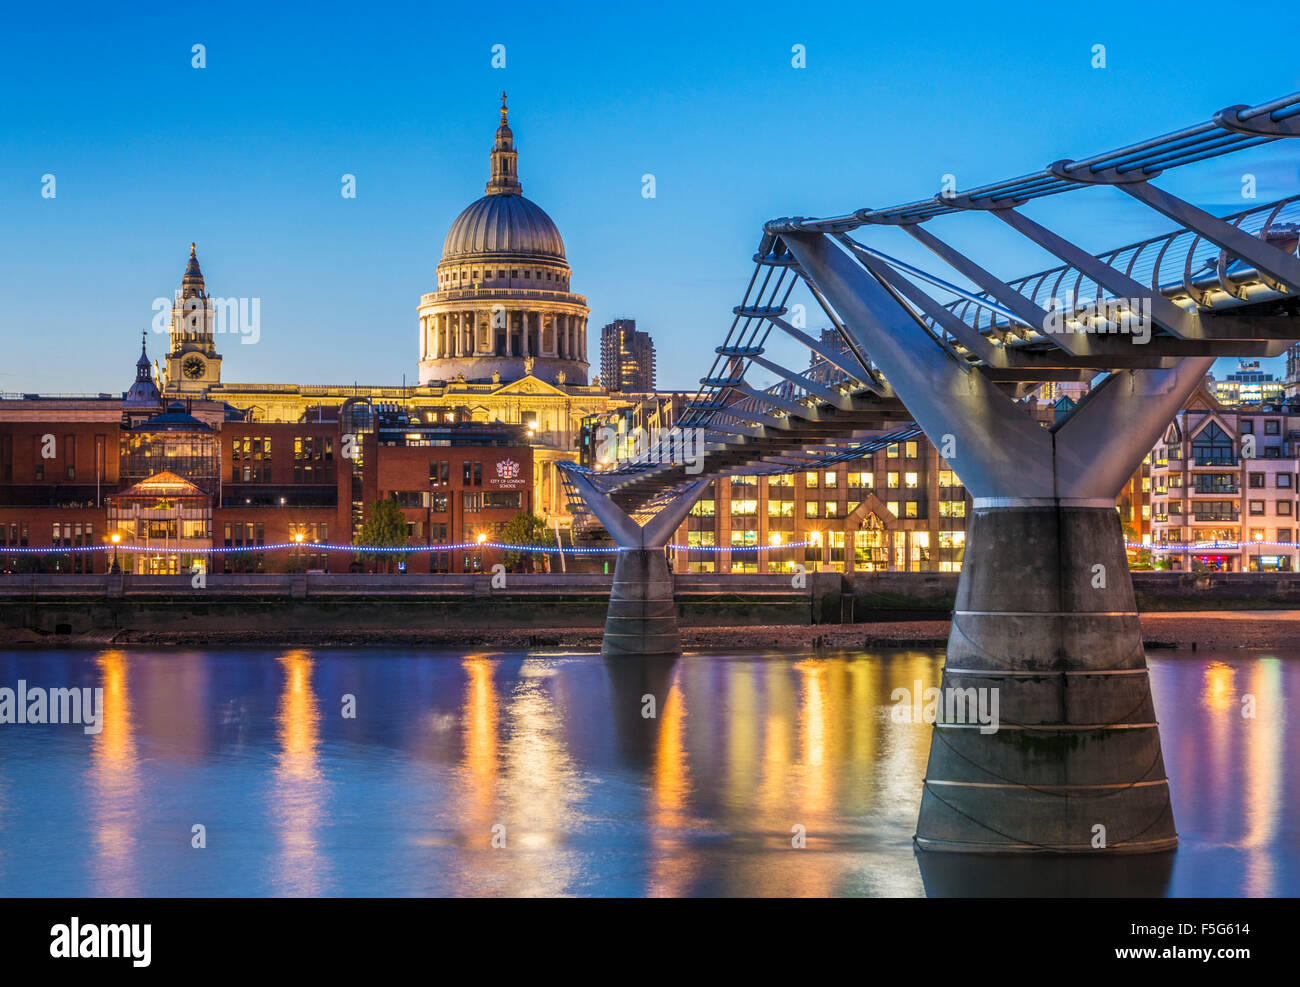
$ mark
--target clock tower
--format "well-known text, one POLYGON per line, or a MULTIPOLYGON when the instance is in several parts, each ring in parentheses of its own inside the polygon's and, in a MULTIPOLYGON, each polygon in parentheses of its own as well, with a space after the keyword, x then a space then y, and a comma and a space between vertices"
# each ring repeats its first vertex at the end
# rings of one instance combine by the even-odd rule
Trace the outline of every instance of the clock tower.
POLYGON ((215 309, 213 301, 206 294, 205 283, 196 254, 196 245, 191 243, 191 252, 180 289, 175 296, 170 333, 170 345, 166 361, 165 390, 169 393, 201 393, 211 386, 220 383, 221 356, 215 350, 215 309))

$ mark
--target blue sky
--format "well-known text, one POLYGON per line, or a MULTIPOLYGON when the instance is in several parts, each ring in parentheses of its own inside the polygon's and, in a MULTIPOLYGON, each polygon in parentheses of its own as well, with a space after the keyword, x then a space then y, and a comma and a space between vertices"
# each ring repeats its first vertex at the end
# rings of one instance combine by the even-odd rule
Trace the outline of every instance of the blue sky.
MULTIPOLYGON (((417 298, 431 288, 447 226, 484 188, 500 90, 508 90, 525 194, 549 211, 564 235, 576 290, 588 296, 593 330, 614 317, 633 317, 656 337, 662 387, 690 387, 703 371, 745 283, 762 221, 775 216, 830 214, 927 197, 949 172, 966 188, 1198 122, 1225 105, 1257 102, 1300 89, 1300 66, 1293 54, 1300 6, 1260 2, 1238 9, 1193 0, 1164 8, 1129 3, 1072 5, 860 4, 468 5, 80 5, 11 7, 0 43, 0 391, 118 391, 127 387, 153 299, 176 289, 193 239, 212 295, 260 297, 263 329, 257 346, 223 340, 225 380, 393 383, 415 379, 417 298), (343 173, 357 175, 357 199, 339 196, 343 173), (191 45, 206 45, 207 68, 191 68, 191 45), (791 68, 791 45, 806 45, 807 68, 791 68), (56 175, 57 199, 40 197, 43 174, 56 175), (506 44, 506 69, 491 68, 492 45, 506 44), (1091 68, 1092 45, 1106 45, 1106 69, 1091 68), (641 197, 644 173, 656 176, 656 198, 641 197)), ((1257 174, 1259 202, 1300 191, 1300 148, 1277 146, 1167 176, 1166 187, 1220 211, 1243 208, 1240 174, 1257 174)), ((1040 203, 1028 212, 1096 251, 1163 231, 1165 223, 1103 188, 1040 203)), ((958 246, 997 245, 980 258, 1007 277, 1052 263, 981 216, 947 227, 958 246)), ((933 258, 899 247, 908 258, 936 268, 933 258)))

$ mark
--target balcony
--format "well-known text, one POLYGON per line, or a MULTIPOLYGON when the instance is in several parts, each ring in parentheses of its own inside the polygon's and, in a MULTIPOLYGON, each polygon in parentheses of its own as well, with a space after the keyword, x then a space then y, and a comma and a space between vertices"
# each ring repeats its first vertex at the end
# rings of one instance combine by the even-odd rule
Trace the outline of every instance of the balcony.
POLYGON ((1220 523, 1227 522, 1238 523, 1240 520, 1240 511, 1233 511, 1231 512, 1218 512, 1194 513, 1191 518, 1194 523, 1220 523))

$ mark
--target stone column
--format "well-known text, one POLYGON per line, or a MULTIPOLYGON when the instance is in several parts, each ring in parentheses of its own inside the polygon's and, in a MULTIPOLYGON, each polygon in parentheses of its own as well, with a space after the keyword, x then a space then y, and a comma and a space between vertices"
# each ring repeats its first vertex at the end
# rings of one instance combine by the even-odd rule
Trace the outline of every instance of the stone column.
POLYGON ((530 356, 529 333, 529 311, 525 309, 521 313, 521 356, 526 357, 530 356))

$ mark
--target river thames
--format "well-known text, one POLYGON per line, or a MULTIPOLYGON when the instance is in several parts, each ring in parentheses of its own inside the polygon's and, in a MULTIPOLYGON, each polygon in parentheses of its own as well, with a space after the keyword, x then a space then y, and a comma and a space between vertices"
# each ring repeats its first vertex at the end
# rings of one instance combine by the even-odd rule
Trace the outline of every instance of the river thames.
POLYGON ((0 651, 0 688, 103 688, 103 726, 91 735, 78 725, 0 724, 0 894, 7 896, 809 895, 821 896, 1030 893, 1271 897, 1300 895, 1300 732, 1288 728, 1287 710, 1300 696, 1300 654, 1152 652, 1149 661, 1181 844, 1176 854, 1060 862, 1049 858, 918 858, 911 847, 932 728, 891 718, 893 689, 938 685, 943 654, 936 650, 790 655, 687 655, 671 663, 605 662, 597 655, 558 653, 449 653, 391 649, 0 651))

